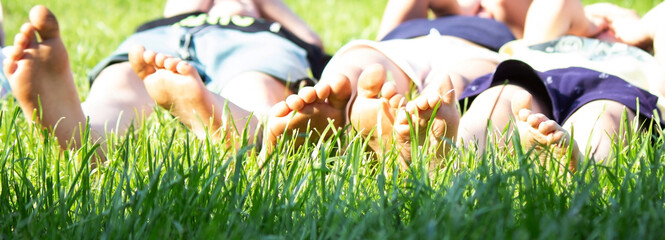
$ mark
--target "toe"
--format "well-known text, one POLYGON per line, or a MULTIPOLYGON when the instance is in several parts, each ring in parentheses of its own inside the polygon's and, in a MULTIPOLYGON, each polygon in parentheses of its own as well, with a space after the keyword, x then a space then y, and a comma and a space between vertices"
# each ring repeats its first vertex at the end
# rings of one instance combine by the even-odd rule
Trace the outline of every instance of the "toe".
POLYGON ((15 36, 14 41, 14 45, 15 51, 22 51, 29 46, 31 42, 36 42, 36 39, 35 30, 33 26, 27 23, 26 23, 21 26, 20 32, 16 35, 15 36))
POLYGON ((144 58, 144 48, 141 46, 135 46, 130 50, 129 57, 129 61, 131 66, 134 71, 141 79, 145 79, 149 75, 155 72, 154 67, 147 64, 144 58))
POLYGON ((422 95, 417 98, 416 97, 415 101, 414 101, 419 111, 420 110, 425 110, 429 109, 429 103, 427 97, 428 96, 422 96, 422 95))
MULTIPOLYGON (((430 94, 428 97, 427 95, 428 109, 433 109, 435 106, 441 102, 441 97, 435 94, 430 94)), ((423 110, 425 110, 424 108, 423 110)))
POLYGON ((144 63, 145 62, 144 55, 146 51, 144 47, 140 45, 135 45, 131 47, 129 53, 129 61, 132 62, 140 62, 144 63))
POLYGON ((405 110, 410 113, 416 112, 415 111, 416 107, 417 107, 414 101, 413 100, 408 102, 407 102, 405 106, 405 110))
POLYGON ((324 100, 330 97, 331 91, 332 93, 331 87, 329 84, 325 83, 320 83, 316 85, 315 86, 316 94, 316 98, 319 100, 324 100))
POLYGON ((539 129, 540 125, 544 122, 550 120, 542 114, 538 113, 535 114, 532 114, 527 118, 526 123, 533 127, 535 129, 539 129))
POLYGON ((456 93, 454 89, 452 88, 450 89, 444 93, 442 99, 444 103, 449 105, 451 104, 455 104, 456 100, 457 101, 456 97, 456 93))
POLYGON ((384 84, 386 77, 386 73, 383 67, 379 64, 373 64, 364 69, 360 76, 358 80, 358 95, 363 97, 370 98, 377 98, 384 84))
POLYGON ((538 127, 538 131, 546 135, 554 132, 558 130, 559 129, 558 125, 555 121, 551 120, 547 120, 541 122, 538 127))
POLYGON ((165 60, 168 59, 168 56, 164 54, 160 53, 157 53, 155 57, 155 66, 159 68, 164 68, 165 60))
POLYGON ((397 94, 395 83, 389 82, 383 85, 381 89, 381 96, 388 99, 392 98, 393 96, 397 94))
POLYGON ((16 62, 8 58, 3 61, 3 69, 6 75, 9 77, 16 71, 17 66, 16 62))
POLYGON ((284 117, 288 115, 291 111, 291 109, 290 109, 285 101, 281 101, 273 106, 270 111, 270 115, 274 117, 284 117))
POLYGON ((395 119, 394 129, 398 135, 399 135, 403 137, 404 135, 408 135, 410 130, 410 126, 408 120, 408 114, 406 110, 402 109, 398 111, 398 112, 395 119))
POLYGON ((58 22, 54 14, 48 9, 45 6, 39 5, 32 8, 29 14, 30 21, 32 25, 36 28, 41 38, 44 40, 55 38, 58 38, 60 35, 59 29, 58 22))
POLYGON ((197 70, 192 65, 185 61, 179 60, 175 68, 175 71, 180 74, 192 77, 193 78, 200 81, 200 77, 197 70))
POLYGON ((528 120, 529 116, 533 115, 532 114, 532 111, 529 109, 521 109, 516 116, 518 121, 525 122, 528 120))
POLYGON ((153 51, 147 50, 143 52, 143 60, 144 60, 146 64, 153 65, 155 65, 155 59, 157 54, 153 51))
POLYGON ((164 62, 164 67, 165 69, 170 71, 175 72, 177 71, 177 66, 180 61, 180 59, 176 58, 166 58, 164 62))
POLYGON ((24 52, 24 48, 19 47, 15 46, 9 46, 11 47, 6 47, 6 49, 4 51, 6 54, 7 59, 12 59, 10 60, 16 61, 20 60, 23 56, 24 52))
POLYGON ((330 82, 330 86, 331 92, 329 97, 329 101, 332 106, 339 109, 345 108, 348 103, 351 96, 352 91, 350 82, 346 76, 339 74, 337 78, 330 82))
POLYGON ((547 138, 548 144, 554 144, 559 143, 563 141, 565 141, 565 139, 564 137, 566 136, 565 132, 561 131, 557 131, 548 135, 547 138))
POLYGON ((403 106, 406 100, 404 96, 400 94, 394 94, 391 99, 390 97, 389 103, 392 108, 399 108, 403 106))
POLYGON ((309 104, 315 102, 317 99, 317 92, 315 88, 313 87, 304 87, 298 92, 298 96, 301 98, 304 103, 305 104, 309 104))
POLYGON ((297 111, 301 110, 304 107, 305 103, 300 96, 293 94, 295 95, 291 95, 286 99, 286 103, 290 109, 297 111))

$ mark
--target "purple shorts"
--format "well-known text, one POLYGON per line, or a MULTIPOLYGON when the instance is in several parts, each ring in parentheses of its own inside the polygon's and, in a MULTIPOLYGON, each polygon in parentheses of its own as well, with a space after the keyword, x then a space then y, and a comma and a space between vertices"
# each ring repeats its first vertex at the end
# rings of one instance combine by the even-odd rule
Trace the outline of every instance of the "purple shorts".
POLYGON ((499 64, 494 73, 480 77, 471 83, 462 94, 460 99, 467 99, 469 104, 478 95, 491 87, 504 84, 514 84, 523 87, 536 97, 542 96, 542 99, 548 100, 552 110, 551 115, 557 123, 562 124, 578 109, 587 103, 597 100, 610 100, 618 102, 637 113, 639 103, 639 115, 648 119, 654 119, 654 112, 658 112, 657 107, 658 98, 650 93, 631 84, 618 77, 604 73, 584 68, 574 67, 552 70, 544 72, 537 72, 526 63, 516 60, 508 60, 499 64))

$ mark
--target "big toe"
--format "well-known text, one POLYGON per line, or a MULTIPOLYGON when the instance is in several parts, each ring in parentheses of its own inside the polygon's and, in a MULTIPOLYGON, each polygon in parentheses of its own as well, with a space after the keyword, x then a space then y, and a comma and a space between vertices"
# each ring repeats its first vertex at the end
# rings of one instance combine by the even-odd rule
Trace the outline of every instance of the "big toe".
POLYGON ((49 9, 42 5, 37 5, 31 9, 29 16, 31 24, 36 28, 41 38, 45 40, 60 37, 59 27, 58 22, 56 17, 49 9))
POLYGON ((364 69, 359 77, 358 82, 358 92, 359 96, 370 98, 377 98, 385 82, 386 78, 386 74, 385 70, 383 66, 379 64, 373 64, 364 69))
POLYGON ((144 57, 145 53, 145 49, 141 46, 135 46, 130 49, 129 55, 129 61, 132 68, 135 72, 141 79, 145 79, 149 75, 155 72, 155 68, 147 63, 144 57))
POLYGON ((285 101, 283 101, 276 104, 271 108, 270 112, 270 116, 275 117, 284 117, 288 115, 292 110, 289 107, 285 101))

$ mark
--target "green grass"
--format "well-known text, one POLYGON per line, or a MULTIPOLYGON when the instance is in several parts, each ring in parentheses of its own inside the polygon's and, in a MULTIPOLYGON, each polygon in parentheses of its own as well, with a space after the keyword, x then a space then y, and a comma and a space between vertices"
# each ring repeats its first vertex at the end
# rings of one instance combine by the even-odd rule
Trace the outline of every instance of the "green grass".
MULTIPOLYGON (((395 149, 390 149, 384 158, 377 161, 362 152, 366 141, 351 134, 295 149, 287 142, 279 144, 277 152, 261 167, 257 153, 249 146, 238 151, 225 148, 223 144, 197 140, 165 112, 160 111, 125 136, 108 136, 108 165, 91 171, 88 164, 96 146, 85 145, 79 150, 60 153, 57 142, 41 129, 28 125, 12 98, 0 103, 0 239, 25 238, 141 238, 260 238, 281 239, 304 238, 486 239, 587 238, 616 239, 659 239, 665 236, 665 185, 663 161, 665 146, 661 129, 625 136, 626 145, 614 145, 616 158, 611 166, 599 166, 586 162, 577 174, 568 175, 552 166, 547 170, 535 164, 535 156, 520 151, 514 152, 495 146, 482 153, 458 148, 445 159, 446 166, 429 177, 426 167, 432 155, 416 151, 413 168, 405 172, 398 172, 395 149)), ((10 37, 16 32, 20 23, 26 20, 29 8, 38 2, 50 6, 59 17, 81 95, 86 96, 88 87, 84 75, 95 63, 108 54, 141 22, 159 16, 163 5, 162 1, 44 1, 3 1, 6 13, 5 27, 10 37)), ((331 53, 352 38, 374 38, 384 1, 295 1, 288 1, 321 35, 331 53)), ((619 4, 634 6, 642 12, 659 1, 633 3, 625 0, 619 4)))

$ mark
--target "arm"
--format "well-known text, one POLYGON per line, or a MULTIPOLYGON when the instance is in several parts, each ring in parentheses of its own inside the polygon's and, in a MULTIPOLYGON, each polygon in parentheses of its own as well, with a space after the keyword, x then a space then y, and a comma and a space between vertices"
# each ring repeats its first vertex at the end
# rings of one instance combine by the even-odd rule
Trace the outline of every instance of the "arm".
POLYGON ((634 11, 616 6, 602 6, 595 10, 603 10, 602 13, 606 15, 609 20, 611 33, 614 40, 644 49, 648 51, 655 47, 654 44, 654 39, 657 31, 662 29, 662 24, 665 20, 665 4, 660 3, 640 19, 639 15, 634 11))
POLYGON ((431 9, 436 17, 452 14, 460 13, 460 7, 456 0, 389 0, 386 6, 381 22, 377 36, 377 39, 381 39, 387 35, 391 31, 403 22, 414 19, 424 18, 428 18, 428 11, 431 9))
POLYGON ((256 5, 262 17, 271 21, 278 22, 287 29, 292 32, 298 37, 306 42, 321 47, 323 50, 323 45, 319 36, 299 17, 283 2, 280 0, 255 0, 256 5))
POLYGON ((534 0, 529 9, 527 15, 524 34, 525 41, 532 43, 538 43, 548 41, 567 34, 576 35, 586 37, 593 37, 607 29, 608 22, 603 16, 587 15, 580 0, 534 0))

